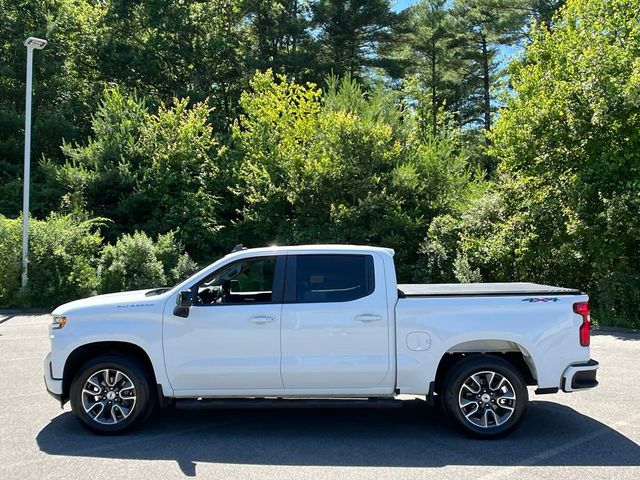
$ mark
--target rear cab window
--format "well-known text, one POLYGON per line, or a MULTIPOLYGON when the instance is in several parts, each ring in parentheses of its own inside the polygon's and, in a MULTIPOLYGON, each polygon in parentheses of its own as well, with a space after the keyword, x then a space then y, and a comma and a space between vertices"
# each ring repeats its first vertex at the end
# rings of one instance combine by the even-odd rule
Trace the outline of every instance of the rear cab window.
POLYGON ((348 302, 369 296, 375 289, 373 258, 370 254, 312 254, 290 256, 287 265, 287 286, 285 294, 285 301, 289 303, 315 303, 348 302))

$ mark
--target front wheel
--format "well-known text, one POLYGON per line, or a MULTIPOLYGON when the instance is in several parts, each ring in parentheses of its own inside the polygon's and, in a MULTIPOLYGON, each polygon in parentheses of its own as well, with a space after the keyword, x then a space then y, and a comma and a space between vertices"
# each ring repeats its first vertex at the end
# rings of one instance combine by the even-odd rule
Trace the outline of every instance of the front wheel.
POLYGON ((522 420, 527 408, 528 394, 526 383, 520 372, 513 366, 500 358, 486 355, 465 358, 455 365, 446 377, 443 398, 443 407, 448 414, 467 434, 482 438, 496 438, 507 434, 514 430, 522 420))
POLYGON ((81 367, 71 386, 70 397, 72 410, 84 426, 95 433, 108 434, 116 434, 124 432, 145 420, 153 410, 154 398, 150 393, 149 382, 143 368, 134 360, 128 357, 119 355, 104 355, 91 360, 81 367))

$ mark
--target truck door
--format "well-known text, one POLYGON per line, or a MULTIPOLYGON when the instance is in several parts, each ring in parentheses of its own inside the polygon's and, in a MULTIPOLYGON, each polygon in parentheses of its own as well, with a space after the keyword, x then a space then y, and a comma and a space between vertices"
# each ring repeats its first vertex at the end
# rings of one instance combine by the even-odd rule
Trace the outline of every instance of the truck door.
POLYGON ((382 389, 392 391, 394 381, 390 378, 389 339, 389 323, 383 263, 379 256, 371 254, 332 253, 328 254, 301 254, 288 256, 284 302, 282 312, 282 358, 281 369, 285 390, 307 390, 311 393, 337 393, 357 390, 382 389))
POLYGON ((168 306, 164 323, 163 334, 166 368, 172 386, 178 396, 216 394, 222 391, 236 391, 283 390, 280 372, 280 325, 286 255, 252 257, 239 260, 222 267, 191 288, 196 299, 186 318, 171 312, 173 306, 168 306))

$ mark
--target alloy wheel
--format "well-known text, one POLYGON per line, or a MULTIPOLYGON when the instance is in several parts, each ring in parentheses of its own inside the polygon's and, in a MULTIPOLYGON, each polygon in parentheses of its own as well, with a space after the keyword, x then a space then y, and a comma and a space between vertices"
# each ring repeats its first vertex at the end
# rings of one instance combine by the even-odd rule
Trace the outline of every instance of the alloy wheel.
POLYGON ((485 429, 499 427, 509 420, 514 414, 516 403, 516 395, 514 387, 506 377, 494 371, 484 370, 473 374, 467 377, 460 387, 458 398, 458 404, 461 411, 466 420, 473 425, 485 429))
POLYGON ((94 421, 104 425, 114 425, 122 422, 130 416, 136 406, 136 392, 134 384, 125 373, 117 369, 108 369, 98 370, 90 376, 85 383, 82 390, 82 405, 84 410, 94 421))

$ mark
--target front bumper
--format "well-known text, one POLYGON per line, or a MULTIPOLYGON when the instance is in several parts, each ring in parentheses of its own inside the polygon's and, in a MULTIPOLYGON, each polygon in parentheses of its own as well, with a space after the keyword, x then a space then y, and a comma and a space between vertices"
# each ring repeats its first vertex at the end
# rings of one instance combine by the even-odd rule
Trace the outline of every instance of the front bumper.
POLYGON ((63 383, 62 379, 58 379, 53 377, 52 373, 51 356, 50 352, 45 358, 43 363, 44 375, 44 380, 46 388, 49 394, 59 401, 62 407, 64 403, 62 399, 63 397, 63 383))
POLYGON ((565 392, 570 392, 584 390, 593 388, 597 386, 598 382, 596 379, 597 370, 599 367, 599 363, 594 360, 587 361, 589 362, 570 365, 563 374, 562 379, 562 390, 565 392))

